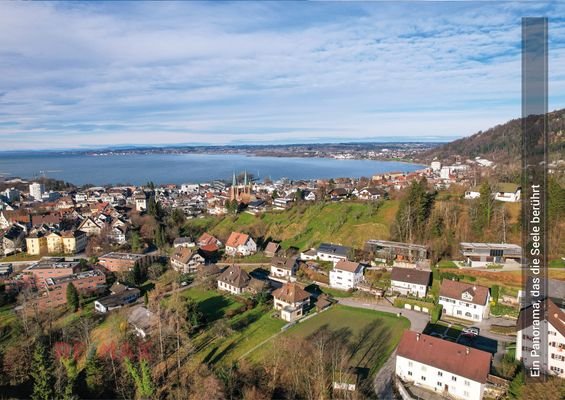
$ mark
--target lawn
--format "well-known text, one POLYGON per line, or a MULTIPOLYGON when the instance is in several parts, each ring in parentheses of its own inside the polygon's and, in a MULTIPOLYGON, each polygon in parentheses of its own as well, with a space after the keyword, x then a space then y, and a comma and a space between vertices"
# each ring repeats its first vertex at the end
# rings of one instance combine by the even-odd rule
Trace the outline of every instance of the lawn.
MULTIPOLYGON (((351 366, 365 368, 373 375, 387 359, 399 342, 402 332, 410 327, 410 323, 406 318, 387 313, 378 312, 372 310, 336 305, 327 310, 290 328, 281 335, 285 336, 307 338, 322 329, 326 328, 343 336, 343 340, 348 341, 351 347, 351 366)), ((276 351, 271 341, 249 354, 249 358, 257 361, 269 356, 272 351, 276 351)))
POLYGON ((0 349, 11 344, 13 341, 17 340, 18 334, 18 319, 16 315, 12 305, 7 305, 0 307, 0 349))
POLYGON ((0 258, 0 263, 18 262, 21 261, 37 261, 41 259, 41 255, 30 255, 26 253, 19 253, 12 255, 2 258, 0 258))
POLYGON ((548 266, 550 268, 565 268, 565 260, 561 259, 555 259, 549 261, 548 266))
POLYGON ((199 287, 194 287, 182 292, 183 297, 189 297, 198 303, 198 310, 205 316, 207 321, 210 322, 220 319, 230 310, 236 310, 243 306, 243 304, 239 302, 232 297, 226 294, 226 295, 221 294, 217 291, 204 289, 199 287))
POLYGON ((314 295, 324 293, 337 298, 350 297, 354 294, 351 292, 333 288, 325 287, 321 287, 315 284, 311 284, 307 286, 304 289, 314 295))
POLYGON ((233 332, 226 337, 219 337, 214 335, 213 328, 208 330, 196 341, 201 348, 195 356, 197 360, 212 364, 228 364, 237 360, 262 342, 279 333, 286 322, 273 316, 273 310, 268 307, 258 307, 235 316, 228 321, 233 332))

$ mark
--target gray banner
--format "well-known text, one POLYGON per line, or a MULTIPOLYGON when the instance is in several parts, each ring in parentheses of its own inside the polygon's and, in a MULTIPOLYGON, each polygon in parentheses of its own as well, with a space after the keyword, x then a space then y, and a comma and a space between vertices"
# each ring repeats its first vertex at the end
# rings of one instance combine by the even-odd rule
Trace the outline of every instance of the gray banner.
POLYGON ((547 166, 547 109, 548 87, 547 18, 539 18, 528 17, 522 19, 522 179, 522 199, 523 229, 522 233, 523 261, 524 302, 520 320, 522 337, 518 341, 520 345, 527 378, 545 380, 545 375, 548 371, 548 348, 547 311, 547 253, 548 245, 546 232, 547 166))

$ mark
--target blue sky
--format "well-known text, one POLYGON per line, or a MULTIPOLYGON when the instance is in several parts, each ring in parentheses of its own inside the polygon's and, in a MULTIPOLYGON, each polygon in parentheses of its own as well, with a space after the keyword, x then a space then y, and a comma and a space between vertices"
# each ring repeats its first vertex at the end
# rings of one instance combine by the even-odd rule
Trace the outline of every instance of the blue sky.
POLYGON ((550 110, 565 107, 565 18, 565 4, 528 2, 314 2, 242 2, 177 2, 31 3, 0 2, 0 150, 75 148, 136 144, 229 144, 358 141, 411 137, 427 140, 446 140, 471 134, 520 115, 520 18, 524 16, 548 16, 550 20, 550 110))

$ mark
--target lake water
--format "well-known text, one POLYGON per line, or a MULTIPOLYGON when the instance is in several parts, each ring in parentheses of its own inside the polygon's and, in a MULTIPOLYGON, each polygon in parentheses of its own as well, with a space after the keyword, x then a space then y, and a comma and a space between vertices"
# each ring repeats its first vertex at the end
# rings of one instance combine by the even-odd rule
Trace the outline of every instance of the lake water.
POLYGON ((424 167, 420 165, 393 161, 343 160, 319 158, 294 158, 260 157, 232 154, 227 155, 213 154, 162 154, 93 156, 70 154, 18 154, 0 153, 0 177, 17 176, 30 179, 44 173, 49 177, 66 181, 79 185, 90 183, 95 185, 114 184, 118 183, 140 185, 152 180, 155 184, 176 183, 201 183, 218 179, 231 180, 232 173, 246 170, 260 179, 268 177, 274 180, 284 177, 292 179, 305 179, 371 176, 378 173, 398 171, 411 172, 424 167))

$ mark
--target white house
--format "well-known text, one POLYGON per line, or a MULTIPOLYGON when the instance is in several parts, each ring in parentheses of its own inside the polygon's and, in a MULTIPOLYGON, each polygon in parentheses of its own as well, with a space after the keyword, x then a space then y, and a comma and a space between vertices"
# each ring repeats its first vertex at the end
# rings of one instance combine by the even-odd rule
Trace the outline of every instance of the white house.
MULTIPOLYGON (((548 336, 547 340, 541 340, 534 343, 533 319, 534 313, 534 309, 531 305, 521 310, 517 325, 516 348, 516 359, 521 361, 527 369, 532 367, 534 361, 539 361, 539 357, 534 360, 531 354, 532 350, 541 343, 547 346, 544 350, 547 352, 547 366, 543 367, 545 372, 565 379, 565 312, 561 309, 551 300, 547 298, 544 302, 547 309, 547 320, 543 320, 543 314, 541 314, 543 327, 541 326, 539 332, 546 332, 548 336)), ((539 355, 542 350, 537 349, 539 355)), ((541 310, 546 307, 540 307, 541 310)))
POLYGON ((248 235, 243 233, 237 232, 232 232, 228 239, 226 243, 225 250, 226 254, 233 256, 237 255, 246 256, 256 253, 257 249, 257 246, 253 239, 248 235))
POLYGON ((490 307, 490 290, 486 287, 473 284, 446 279, 444 279, 441 284, 439 296, 439 302, 443 307, 443 314, 447 316, 463 319, 475 322, 479 322, 489 317, 490 307))
POLYGON ((142 191, 137 193, 134 196, 135 207, 136 211, 140 212, 148 210, 147 209, 148 201, 146 192, 142 191))
POLYGON ((382 197, 382 193, 379 189, 375 188, 368 187, 363 189, 359 191, 358 198, 364 200, 378 200, 382 197))
POLYGON ((314 191, 309 191, 306 193, 305 191, 304 196, 304 200, 309 201, 315 201, 316 199, 316 195, 314 191))
POLYGON ((316 258, 323 261, 330 261, 335 263, 342 260, 347 260, 350 249, 349 247, 342 246, 329 243, 321 243, 317 250, 316 254, 316 258))
POLYGON ((464 198, 468 200, 472 200, 475 199, 480 198, 480 189, 477 187, 470 187, 465 193, 464 198))
POLYGON ((431 270, 422 270, 411 268, 405 268, 393 267, 391 274, 391 290, 405 295, 411 295, 419 297, 426 297, 428 287, 431 281, 431 270))
POLYGON ((397 350, 396 361, 396 374, 403 383, 410 384, 429 390, 450 399, 473 400, 482 400, 490 368, 492 357, 490 353, 438 338, 411 331, 404 331, 397 350))
POLYGON ((273 279, 278 280, 290 281, 295 278, 298 267, 297 258, 295 257, 288 258, 280 257, 273 257, 271 262, 270 275, 273 279))
POLYGON ((305 308, 310 305, 310 294, 303 289, 296 283, 287 282, 283 286, 272 293, 274 299, 274 303, 273 305, 275 310, 280 310, 282 319, 288 322, 294 321, 300 318, 304 315, 305 308))
POLYGON ((251 278, 248 273, 237 265, 232 265, 225 270, 218 278, 218 289, 220 290, 229 292, 233 294, 241 294, 245 292, 251 280, 251 278))
POLYGON ((96 311, 103 313, 122 307, 128 304, 132 303, 138 299, 140 295, 140 290, 136 288, 128 288, 118 293, 112 294, 108 296, 95 300, 94 305, 96 311))
POLYGON ((511 183, 501 183, 497 185, 495 194, 494 196, 495 200, 506 202, 519 202, 521 195, 521 187, 515 184, 511 183))
POLYGON ((333 269, 330 271, 329 275, 330 287, 337 288, 343 290, 347 290, 355 288, 363 279, 363 266, 359 263, 343 260, 341 260, 335 264, 333 269))

